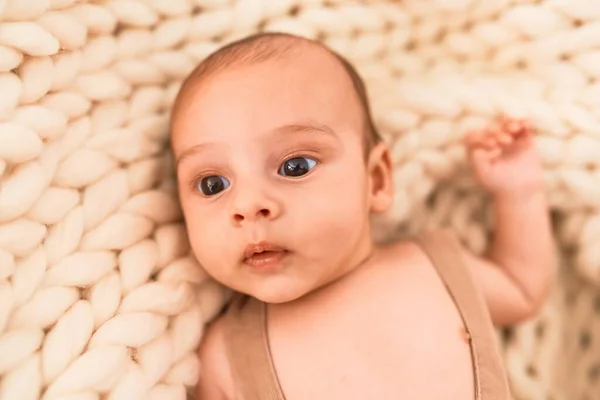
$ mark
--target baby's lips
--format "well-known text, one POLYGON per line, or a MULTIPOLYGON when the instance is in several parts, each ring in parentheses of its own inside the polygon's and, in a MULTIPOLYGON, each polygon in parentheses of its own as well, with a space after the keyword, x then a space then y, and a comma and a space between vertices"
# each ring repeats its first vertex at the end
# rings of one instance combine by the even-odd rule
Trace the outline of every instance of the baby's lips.
POLYGON ((266 241, 262 241, 254 244, 249 244, 245 249, 243 255, 243 259, 249 258, 256 254, 264 252, 282 252, 287 250, 277 245, 270 243, 266 241))

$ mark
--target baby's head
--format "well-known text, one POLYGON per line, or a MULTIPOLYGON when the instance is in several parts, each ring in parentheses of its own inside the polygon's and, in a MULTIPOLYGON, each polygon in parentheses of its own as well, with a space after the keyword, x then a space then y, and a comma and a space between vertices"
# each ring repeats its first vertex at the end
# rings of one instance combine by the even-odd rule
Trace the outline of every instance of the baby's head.
POLYGON ((230 44, 208 57, 188 77, 181 88, 172 111, 171 130, 171 146, 175 157, 180 199, 192 248, 198 260, 207 272, 222 284, 266 302, 277 303, 294 300, 344 275, 363 261, 372 251, 370 213, 386 211, 392 200, 391 167, 387 147, 379 140, 373 125, 363 84, 354 69, 342 58, 316 42, 285 34, 261 34, 230 44))

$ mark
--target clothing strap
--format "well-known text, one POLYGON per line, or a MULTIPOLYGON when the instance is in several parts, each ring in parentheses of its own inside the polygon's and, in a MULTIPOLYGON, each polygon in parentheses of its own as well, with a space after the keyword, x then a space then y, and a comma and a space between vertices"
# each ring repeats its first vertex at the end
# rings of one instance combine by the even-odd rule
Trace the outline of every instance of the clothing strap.
POLYGON ((511 400, 508 382, 502 360, 497 345, 497 339, 492 320, 482 294, 476 288, 475 283, 463 257, 460 242, 454 233, 449 230, 437 230, 418 237, 417 242, 430 259, 453 299, 460 313, 470 341, 474 370, 476 400, 511 400))
POLYGON ((286 400, 279 385, 272 359, 267 333, 266 305, 256 299, 237 293, 232 300, 225 316, 224 332, 228 357, 236 391, 243 394, 243 400, 286 400))

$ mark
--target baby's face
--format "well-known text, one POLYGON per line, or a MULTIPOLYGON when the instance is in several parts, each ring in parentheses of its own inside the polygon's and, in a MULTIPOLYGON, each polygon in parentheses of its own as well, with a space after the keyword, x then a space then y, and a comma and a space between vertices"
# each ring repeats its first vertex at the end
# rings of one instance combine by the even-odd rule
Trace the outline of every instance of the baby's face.
POLYGON ((370 207, 370 179, 364 155, 362 115, 349 79, 343 69, 329 55, 308 53, 299 60, 279 60, 230 69, 207 77, 185 97, 173 126, 173 149, 177 163, 179 193, 192 248, 199 262, 210 275, 228 287, 267 302, 277 303, 293 300, 335 279, 362 260, 371 250, 369 223, 370 207))

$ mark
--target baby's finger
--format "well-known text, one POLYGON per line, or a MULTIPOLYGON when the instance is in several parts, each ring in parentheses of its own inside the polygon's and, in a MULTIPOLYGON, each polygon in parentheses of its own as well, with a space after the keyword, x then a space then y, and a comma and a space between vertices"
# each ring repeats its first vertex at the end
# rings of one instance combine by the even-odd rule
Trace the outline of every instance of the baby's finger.
POLYGON ((499 158, 502 154, 502 150, 501 148, 497 148, 488 152, 488 157, 490 161, 493 161, 499 158))
POLYGON ((502 152, 498 147, 498 149, 492 150, 476 149, 470 153, 471 162, 475 165, 481 170, 487 169, 501 156, 502 152))
POLYGON ((523 127, 522 123, 518 120, 507 120, 505 123, 504 128, 505 132, 514 135, 522 133, 523 129, 523 127))
POLYGON ((531 134, 521 134, 523 135, 516 136, 514 139, 514 146, 518 149, 526 148, 526 147, 530 146, 533 142, 533 138, 531 134))
POLYGON ((464 135, 464 140, 466 144, 470 145, 477 142, 479 134, 475 131, 467 131, 464 135))
POLYGON ((527 120, 521 119, 523 120, 516 120, 507 127, 508 132, 515 137, 529 136, 531 133, 531 128, 530 124, 527 120))
POLYGON ((505 115, 502 115, 495 118, 495 122, 502 130, 510 120, 510 118, 505 115))
POLYGON ((487 136, 496 136, 502 133, 503 131, 502 125, 498 124, 493 124, 487 128, 485 133, 486 133, 487 136))
POLYGON ((471 148, 482 147, 487 147, 486 140, 486 135, 485 135, 480 132, 472 132, 466 135, 466 142, 467 146, 471 148))
POLYGON ((479 148, 473 150, 470 154, 471 160, 474 164, 481 166, 482 165, 490 164, 492 159, 491 160, 490 153, 492 152, 479 148))
POLYGON ((522 129, 520 135, 518 136, 525 137, 530 137, 533 135, 534 131, 533 127, 530 121, 526 120, 521 120, 522 129))
POLYGON ((502 134, 497 135, 496 139, 499 144, 503 146, 507 146, 512 144, 514 141, 513 136, 510 135, 505 133, 500 133, 502 134))
POLYGON ((485 146, 488 150, 492 150, 498 148, 499 148, 500 145, 496 136, 494 135, 487 135, 484 140, 485 146))
POLYGON ((533 126, 530 120, 526 119, 522 119, 521 122, 523 126, 525 133, 529 134, 533 133, 533 126))

